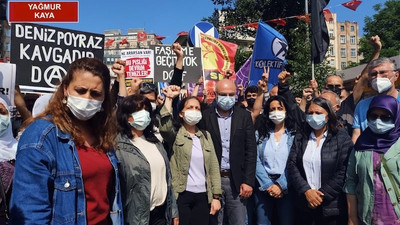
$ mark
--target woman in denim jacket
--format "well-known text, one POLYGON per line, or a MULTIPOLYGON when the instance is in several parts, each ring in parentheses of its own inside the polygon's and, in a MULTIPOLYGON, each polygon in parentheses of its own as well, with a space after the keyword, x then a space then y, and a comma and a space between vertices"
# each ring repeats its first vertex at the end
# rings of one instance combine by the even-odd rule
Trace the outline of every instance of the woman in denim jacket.
POLYGON ((122 207, 116 157, 113 149, 116 130, 113 121, 109 92, 110 80, 110 74, 108 68, 100 60, 91 58, 82 58, 73 62, 45 111, 34 120, 25 130, 20 138, 17 153, 10 213, 10 224, 20 225, 25 224, 68 224, 72 225, 99 224, 112 224, 119 225, 123 224, 122 207))
POLYGON ((366 224, 370 225, 387 224, 400 224, 400 189, 400 174, 399 170, 400 160, 400 105, 396 99, 389 95, 375 96, 368 108, 367 115, 368 127, 363 131, 358 139, 350 156, 346 176, 347 174, 344 190, 347 194, 347 200, 349 208, 349 224, 354 225, 359 225, 366 224))
POLYGON ((119 167, 121 182, 121 189, 123 202, 124 218, 125 224, 134 225, 163 225, 178 224, 178 211, 172 187, 171 176, 167 154, 162 143, 158 140, 154 134, 153 125, 154 117, 150 116, 152 113, 152 108, 149 100, 145 97, 141 95, 132 95, 122 99, 118 105, 117 115, 117 119, 119 127, 119 134, 117 138, 117 155, 120 162, 119 167))
POLYGON ((257 130, 256 133, 258 143, 257 148, 258 153, 256 171, 256 176, 258 183, 258 188, 254 188, 254 194, 249 200, 248 206, 249 224, 255 224, 270 225, 272 221, 278 221, 282 225, 289 225, 293 224, 293 220, 292 199, 288 193, 288 188, 286 176, 286 163, 294 138, 294 122, 289 110, 287 112, 288 107, 283 97, 279 96, 270 97, 264 107, 264 113, 258 119, 256 125, 257 130), (255 214, 255 218, 251 217, 255 214), (254 214, 251 213, 255 210, 254 214))

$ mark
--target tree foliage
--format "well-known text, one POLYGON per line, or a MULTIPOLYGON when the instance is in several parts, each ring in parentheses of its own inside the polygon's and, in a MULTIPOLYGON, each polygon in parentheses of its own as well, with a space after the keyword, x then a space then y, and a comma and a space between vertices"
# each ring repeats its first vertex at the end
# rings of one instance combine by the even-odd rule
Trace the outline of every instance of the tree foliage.
POLYGON ((366 63, 371 56, 373 52, 372 46, 368 44, 370 37, 378 34, 382 43, 382 48, 380 56, 385 57, 389 57, 394 56, 399 54, 400 48, 400 1, 396 0, 389 0, 384 3, 384 5, 377 3, 374 7, 376 14, 371 17, 367 16, 365 19, 364 36, 360 40, 360 45, 359 54, 362 54, 364 58, 361 63, 366 63))
MULTIPOLYGON (((210 0, 216 5, 220 7, 220 10, 216 9, 212 15, 205 19, 213 24, 217 27, 231 25, 240 25, 253 22, 256 22, 260 20, 265 21, 278 18, 282 18, 305 14, 305 9, 304 0, 214 0, 210 0), (223 15, 221 20, 221 14, 223 15)), ((295 73, 291 79, 292 90, 296 96, 301 96, 303 89, 307 87, 311 78, 311 46, 310 39, 306 34, 310 34, 309 27, 306 23, 295 18, 287 20, 286 26, 279 26, 272 23, 267 23, 272 27, 280 32, 287 39, 289 46, 289 51, 286 58, 295 73)), ((334 73, 334 69, 325 63, 315 65, 315 76, 321 88, 324 85, 326 76, 334 73)), ((242 49, 238 51, 236 56, 235 67, 239 68, 247 59, 251 52, 242 49)), ((238 27, 232 32, 238 32, 242 35, 255 37, 255 31, 244 27, 238 27)), ((228 39, 225 32, 220 32, 221 39, 228 39)), ((229 41, 235 41, 229 38, 229 41)))

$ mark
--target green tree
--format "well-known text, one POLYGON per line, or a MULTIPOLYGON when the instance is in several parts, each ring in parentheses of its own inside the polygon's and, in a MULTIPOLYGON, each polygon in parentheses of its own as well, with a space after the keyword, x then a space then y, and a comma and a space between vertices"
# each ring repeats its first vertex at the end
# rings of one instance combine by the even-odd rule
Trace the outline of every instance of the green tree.
MULTIPOLYGON (((272 19, 301 15, 305 13, 304 0, 247 0, 211 0, 214 4, 220 7, 220 10, 216 9, 212 15, 205 19, 215 25, 216 27, 230 25, 240 25, 252 22, 256 22, 260 20, 265 21, 272 19)), ((304 88, 308 87, 312 72, 311 61, 311 47, 310 38, 306 35, 311 33, 307 24, 300 20, 294 18, 287 20, 286 26, 280 26, 270 23, 268 24, 280 32, 287 39, 289 46, 289 51, 286 57, 287 61, 291 65, 294 72, 290 81, 293 93, 297 96, 301 96, 304 88)), ((326 75, 335 73, 335 70, 326 63, 315 65, 315 77, 321 88, 325 82, 326 75)), ((236 58, 235 67, 239 68, 247 60, 247 56, 251 53, 239 49, 236 58)), ((255 31, 242 26, 234 29, 233 32, 238 32, 242 35, 247 35, 255 37, 255 31)), ((220 32, 220 38, 235 42, 229 32, 220 32)))
MULTIPOLYGON (((309 33, 307 24, 299 20, 296 24, 296 28, 289 30, 288 35, 287 35, 292 42, 289 45, 289 50, 288 54, 286 58, 288 62, 292 67, 293 73, 290 80, 290 85, 292 89, 293 94, 297 97, 302 97, 302 90, 308 86, 309 82, 312 78, 311 53, 311 44, 309 39, 307 35, 309 33)), ((325 60, 323 63, 314 65, 315 67, 314 71, 315 77, 319 85, 319 90, 324 86, 326 77, 331 74, 335 74, 335 69, 331 67, 325 60)))
POLYGON ((389 57, 394 56, 399 54, 400 48, 400 1, 396 0, 389 0, 384 3, 384 5, 377 3, 374 7, 376 14, 371 17, 367 16, 365 19, 364 36, 360 40, 360 44, 359 55, 363 54, 364 59, 360 63, 367 63, 371 56, 373 51, 372 47, 368 43, 370 38, 375 35, 379 35, 380 39, 382 43, 382 49, 380 53, 380 57, 389 57))

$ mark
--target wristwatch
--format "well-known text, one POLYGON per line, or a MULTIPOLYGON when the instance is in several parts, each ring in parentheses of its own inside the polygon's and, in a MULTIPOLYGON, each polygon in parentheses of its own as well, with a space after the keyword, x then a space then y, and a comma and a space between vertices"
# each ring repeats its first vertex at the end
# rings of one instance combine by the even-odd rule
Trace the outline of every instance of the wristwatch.
POLYGON ((220 200, 221 196, 217 194, 213 194, 213 199, 218 200, 220 200))

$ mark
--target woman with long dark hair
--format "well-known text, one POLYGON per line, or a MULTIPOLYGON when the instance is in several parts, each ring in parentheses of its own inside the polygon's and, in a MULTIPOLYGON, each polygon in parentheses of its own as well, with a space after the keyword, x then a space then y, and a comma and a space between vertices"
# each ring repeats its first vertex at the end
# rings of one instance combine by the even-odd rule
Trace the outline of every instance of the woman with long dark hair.
POLYGON ((19 141, 15 167, 15 173, 11 200, 10 219, 10 224, 119 224, 123 224, 122 208, 116 155, 113 150, 116 133, 115 119, 112 115, 112 107, 109 94, 110 78, 109 69, 100 60, 92 58, 82 58, 73 62, 70 66, 67 73, 44 112, 37 117, 24 131, 19 141))
POLYGON ((342 190, 344 183, 348 157, 353 147, 350 137, 343 129, 338 129, 336 116, 329 102, 322 98, 315 98, 306 106, 306 119, 307 123, 303 131, 297 133, 287 162, 288 178, 296 194, 296 214, 295 218, 296 224, 303 225, 309 224, 322 225, 326 225, 335 224, 339 225, 347 223, 347 211, 345 194, 342 190))
POLYGON ((218 161, 215 152, 211 136, 207 131, 199 129, 196 125, 202 118, 201 109, 201 104, 197 97, 193 96, 182 99, 179 106, 176 127, 173 126, 172 111, 172 99, 179 94, 179 88, 176 86, 169 86, 167 90, 165 103, 161 111, 161 122, 160 131, 164 138, 172 146, 172 155, 170 160, 172 176, 172 182, 177 200, 181 225, 207 225, 209 222, 209 214, 214 215, 221 207, 219 198, 222 193, 221 184, 221 178, 218 161))
POLYGON ((288 107, 283 97, 279 96, 275 96, 268 99, 264 107, 263 114, 257 120, 256 126, 257 148, 257 156, 256 177, 258 182, 253 194, 248 203, 249 220, 249 224, 261 224, 270 225, 272 221, 279 221, 281 225, 288 225, 293 224, 292 198, 288 194, 288 186, 286 171, 286 166, 287 160, 293 141, 295 133, 294 123, 290 111, 287 111, 288 107), (256 219, 251 217, 255 214, 256 219), (255 209, 254 214, 251 211, 255 209))
POLYGON ((171 182, 171 174, 167 155, 162 143, 158 140, 154 134, 153 125, 154 116, 152 115, 152 107, 150 101, 142 95, 131 95, 122 99, 118 105, 117 114, 119 133, 117 137, 117 155, 120 162, 121 186, 123 203, 124 217, 125 224, 134 225, 160 225, 171 224, 172 220, 176 225, 178 222, 178 213, 171 182))

